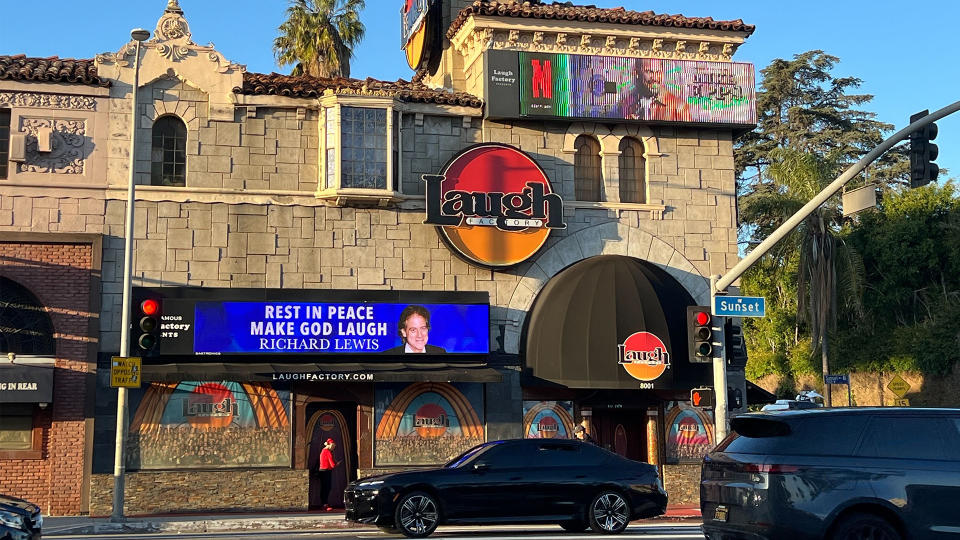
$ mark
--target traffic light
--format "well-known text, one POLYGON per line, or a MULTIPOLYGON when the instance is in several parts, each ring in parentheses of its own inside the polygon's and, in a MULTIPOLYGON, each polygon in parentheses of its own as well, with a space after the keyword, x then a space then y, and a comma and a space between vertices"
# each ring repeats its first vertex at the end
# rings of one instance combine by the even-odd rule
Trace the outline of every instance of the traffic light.
POLYGON ((711 363, 713 358, 715 337, 712 325, 713 321, 709 307, 699 306, 688 306, 687 325, 689 363, 711 363))
POLYGON ((691 404, 695 407, 706 410, 713 410, 715 403, 715 399, 714 390, 711 388, 704 388, 695 388, 691 390, 690 397, 691 404))
POLYGON ((724 335, 725 345, 724 349, 728 368, 732 370, 743 370, 746 366, 748 357, 744 338, 742 332, 742 327, 734 325, 731 319, 727 319, 724 325, 724 335))
POLYGON ((727 406, 730 411, 736 410, 741 408, 744 406, 743 399, 743 395, 742 391, 738 388, 728 387, 728 401, 727 406))
MULTIPOLYGON (((938 136, 938 127, 933 122, 910 134, 910 188, 919 188, 937 180, 939 173, 939 166, 932 161, 937 159, 939 151, 937 145, 930 142, 938 136)), ((923 118, 930 113, 927 109, 910 117, 911 124, 923 118)))
POLYGON ((148 353, 155 349, 158 342, 158 338, 160 307, 159 301, 154 299, 146 299, 141 302, 139 306, 139 314, 138 327, 141 333, 137 341, 140 354, 148 353))

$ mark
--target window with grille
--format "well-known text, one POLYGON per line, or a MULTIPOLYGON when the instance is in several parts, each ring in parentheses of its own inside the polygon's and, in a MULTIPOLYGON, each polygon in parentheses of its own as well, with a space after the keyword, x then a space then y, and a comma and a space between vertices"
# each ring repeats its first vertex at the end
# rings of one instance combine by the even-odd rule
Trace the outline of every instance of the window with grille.
POLYGON ((10 142, 10 129, 11 113, 9 109, 0 109, 0 179, 6 179, 8 175, 9 146, 10 142))
POLYGON ((627 203, 646 203, 645 168, 645 161, 643 155, 643 146, 637 139, 626 137, 621 140, 619 149, 621 153, 619 157, 619 184, 620 202, 627 203))
POLYGON ((56 345, 52 320, 41 302, 28 290, 12 280, 0 277, 0 353, 5 357, 7 353, 12 352, 18 355, 56 355, 56 345))
POLYGON ((576 151, 575 155, 574 172, 575 194, 577 200, 584 201, 601 201, 602 189, 602 182, 600 144, 593 136, 581 135, 575 140, 574 147, 576 151))
POLYGON ((345 189, 358 188, 387 190, 387 109, 378 109, 342 106, 340 110, 341 132, 340 146, 341 156, 341 178, 340 187, 345 189))
POLYGON ((178 118, 173 116, 163 116, 154 122, 152 134, 151 173, 151 184, 159 186, 185 186, 186 170, 186 144, 187 132, 185 124, 178 118))

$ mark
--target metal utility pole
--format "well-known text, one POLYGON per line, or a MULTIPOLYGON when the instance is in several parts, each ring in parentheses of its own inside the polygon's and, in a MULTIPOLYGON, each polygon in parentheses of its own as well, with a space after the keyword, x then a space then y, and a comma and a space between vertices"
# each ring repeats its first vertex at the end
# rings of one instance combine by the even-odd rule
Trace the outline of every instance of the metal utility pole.
MULTIPOLYGON (((727 379, 725 337, 722 332, 726 318, 714 316, 711 324, 721 328, 719 348, 714 348, 713 367, 715 404, 714 411, 715 433, 714 439, 717 444, 727 437, 729 423, 728 406, 729 398, 727 390, 727 379)), ((710 308, 712 312, 715 304, 716 289, 715 285, 720 276, 712 275, 711 282, 710 308)))
MULTIPOLYGON (((124 356, 129 355, 129 346, 133 257, 135 193, 135 159, 138 104, 139 71, 142 42, 149 38, 150 34, 147 30, 137 28, 131 31, 131 37, 136 43, 134 70, 134 77, 131 95, 132 100, 130 128, 129 172, 125 230, 124 267, 122 302, 122 315, 120 343, 120 354, 124 356)), ((119 522, 124 520, 125 462, 125 449, 127 434, 128 401, 127 388, 121 386, 118 391, 113 499, 112 506, 111 521, 119 522)))

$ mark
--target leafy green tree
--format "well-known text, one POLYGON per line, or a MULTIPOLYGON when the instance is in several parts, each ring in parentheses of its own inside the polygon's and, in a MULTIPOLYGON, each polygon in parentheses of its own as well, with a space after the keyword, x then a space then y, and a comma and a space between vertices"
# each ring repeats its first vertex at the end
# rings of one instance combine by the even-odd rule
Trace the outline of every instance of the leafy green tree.
POLYGON ((287 10, 287 19, 279 28, 280 35, 274 40, 274 52, 280 66, 295 64, 292 75, 308 75, 316 77, 350 77, 350 63, 354 50, 364 36, 365 28, 358 15, 365 8, 365 0, 292 0, 287 10))
MULTIPOLYGON (((776 59, 761 71, 762 80, 757 97, 758 128, 740 137, 735 155, 738 175, 745 190, 752 184, 768 181, 766 170, 772 163, 771 153, 778 148, 790 148, 807 153, 833 156, 842 168, 854 162, 878 145, 893 126, 876 120, 876 114, 858 108, 872 100, 873 95, 852 93, 863 82, 856 77, 834 76, 833 71, 840 59, 819 50, 812 50, 794 56, 792 60, 776 59)), ((882 183, 902 183, 908 181, 905 151, 899 147, 868 171, 870 176, 882 183)))
MULTIPOLYGON (((836 196, 808 216, 794 232, 780 243, 765 266, 755 267, 760 271, 770 271, 790 281, 796 280, 797 324, 804 321, 813 349, 821 351, 821 368, 824 375, 829 374, 829 332, 836 329, 838 302, 842 301, 844 309, 860 312, 864 273, 860 257, 841 235, 843 218, 836 196), (780 271, 790 269, 796 260, 795 272, 780 271)), ((761 241, 836 178, 837 153, 824 157, 789 147, 776 149, 769 153, 768 181, 741 199, 741 218, 746 222, 755 224, 754 237, 761 241)), ((798 346, 800 330, 798 325, 794 332, 798 346)), ((828 387, 826 397, 829 406, 831 399, 828 387)), ((790 351, 784 351, 785 356, 790 357, 790 351)))

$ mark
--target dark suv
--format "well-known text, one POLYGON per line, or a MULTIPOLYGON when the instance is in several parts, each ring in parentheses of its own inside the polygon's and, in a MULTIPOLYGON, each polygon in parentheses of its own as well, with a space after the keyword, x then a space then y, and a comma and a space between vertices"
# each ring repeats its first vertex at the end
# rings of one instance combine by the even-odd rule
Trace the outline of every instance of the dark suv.
POLYGON ((848 409, 816 409, 747 414, 731 419, 732 434, 704 458, 700 491, 704 533, 710 540, 758 539, 874 539, 878 540, 958 538, 960 525, 960 409, 852 408, 848 409))

